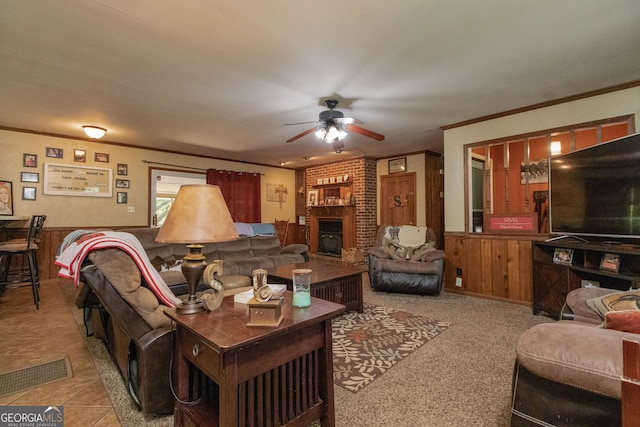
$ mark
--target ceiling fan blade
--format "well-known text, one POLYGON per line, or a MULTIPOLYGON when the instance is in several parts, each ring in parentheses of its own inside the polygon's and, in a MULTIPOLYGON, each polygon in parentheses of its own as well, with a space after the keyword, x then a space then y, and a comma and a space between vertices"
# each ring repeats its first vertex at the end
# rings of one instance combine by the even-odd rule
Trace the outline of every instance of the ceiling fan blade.
POLYGON ((287 123, 283 124, 286 126, 291 125, 298 125, 305 124, 318 123, 318 121, 316 120, 314 121, 299 122, 295 123, 287 123))
POLYGON ((317 127, 313 127, 293 137, 286 141, 288 143, 295 141, 300 138, 309 134, 315 131, 317 127))
POLYGON ((375 132, 368 130, 356 125, 350 124, 346 125, 347 130, 355 132, 367 137, 380 141, 384 140, 384 135, 379 134, 375 132))
POLYGON ((359 124, 363 124, 364 122, 354 118, 350 118, 344 117, 346 118, 334 118, 333 121, 339 123, 347 125, 356 123, 359 124))

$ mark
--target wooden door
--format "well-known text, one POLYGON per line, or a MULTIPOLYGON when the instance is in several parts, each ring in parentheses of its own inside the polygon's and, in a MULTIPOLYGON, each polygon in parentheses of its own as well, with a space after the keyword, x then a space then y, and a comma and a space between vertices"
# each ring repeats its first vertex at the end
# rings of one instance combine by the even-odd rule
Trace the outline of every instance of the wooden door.
POLYGON ((380 217, 381 225, 416 225, 416 196, 415 192, 416 186, 416 173, 410 173, 394 174, 381 176, 381 188, 380 217))

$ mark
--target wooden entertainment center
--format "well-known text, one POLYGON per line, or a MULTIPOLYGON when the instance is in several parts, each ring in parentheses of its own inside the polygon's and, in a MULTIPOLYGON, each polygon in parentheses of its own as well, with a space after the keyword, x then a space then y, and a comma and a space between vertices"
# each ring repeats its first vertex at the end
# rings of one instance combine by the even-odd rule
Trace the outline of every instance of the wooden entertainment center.
POLYGON ((640 246, 627 244, 600 242, 583 242, 571 237, 558 240, 533 242, 532 262, 533 278, 533 314, 544 312, 554 317, 559 317, 568 292, 584 285, 596 284, 601 287, 617 290, 627 290, 640 287, 640 246), (611 255, 617 262, 617 268, 604 268, 603 261, 604 254, 611 255))

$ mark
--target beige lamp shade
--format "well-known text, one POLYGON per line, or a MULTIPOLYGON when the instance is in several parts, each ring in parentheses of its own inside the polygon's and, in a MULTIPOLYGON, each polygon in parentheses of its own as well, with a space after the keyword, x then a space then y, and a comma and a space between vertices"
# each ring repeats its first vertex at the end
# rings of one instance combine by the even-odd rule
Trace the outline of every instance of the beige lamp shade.
POLYGON ((239 237, 235 228, 232 218, 220 189, 218 186, 205 184, 194 184, 181 186, 166 219, 160 229, 155 240, 158 242, 191 244, 196 243, 209 243, 233 240, 239 237))

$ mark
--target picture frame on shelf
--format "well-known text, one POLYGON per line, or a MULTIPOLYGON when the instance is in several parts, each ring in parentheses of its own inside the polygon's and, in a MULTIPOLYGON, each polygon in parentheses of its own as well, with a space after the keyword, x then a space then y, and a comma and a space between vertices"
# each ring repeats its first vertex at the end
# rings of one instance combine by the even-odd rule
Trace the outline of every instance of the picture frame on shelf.
POLYGON ((21 172, 21 182, 38 183, 39 181, 39 173, 35 172, 21 172))
POLYGON ((600 270, 605 271, 613 272, 618 273, 620 266, 620 254, 604 253, 601 260, 600 266, 600 270))
POLYGON ((388 162, 388 172, 389 174, 406 172, 406 157, 404 157, 400 158, 390 159, 388 162))
POLYGON ((556 248, 554 252, 553 262, 557 264, 570 265, 572 264, 574 251, 573 249, 560 248, 556 248))
POLYGON ((322 184, 329 184, 329 179, 330 178, 326 177, 322 179, 322 184))
POLYGON ((307 206, 317 206, 318 204, 318 190, 311 190, 308 192, 307 199, 307 206))
POLYGON ((22 192, 22 200, 36 201, 36 187, 23 187, 22 192))
POLYGON ((13 189, 11 181, 0 181, 0 216, 13 216, 13 189))
POLYGON ((336 198, 332 196, 330 196, 325 198, 325 206, 333 206, 335 204, 336 198))
POLYGON ((37 156, 36 154, 24 153, 23 156, 23 167, 29 167, 36 168, 37 166, 37 156))

